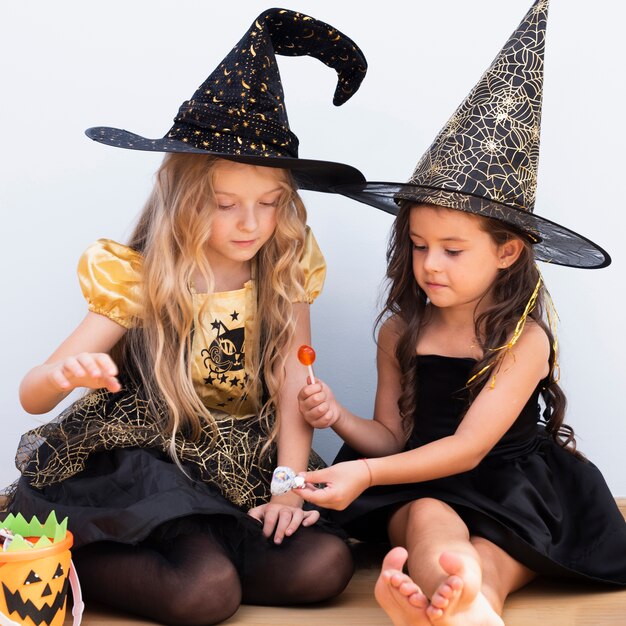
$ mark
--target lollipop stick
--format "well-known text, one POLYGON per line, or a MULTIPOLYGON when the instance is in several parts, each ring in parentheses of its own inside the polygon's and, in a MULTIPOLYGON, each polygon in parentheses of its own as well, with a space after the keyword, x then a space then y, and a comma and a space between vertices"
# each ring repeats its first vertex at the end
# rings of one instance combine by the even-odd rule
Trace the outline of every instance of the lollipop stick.
POLYGON ((316 382, 314 375, 312 366, 310 365, 307 366, 311 384, 315 384, 316 382))

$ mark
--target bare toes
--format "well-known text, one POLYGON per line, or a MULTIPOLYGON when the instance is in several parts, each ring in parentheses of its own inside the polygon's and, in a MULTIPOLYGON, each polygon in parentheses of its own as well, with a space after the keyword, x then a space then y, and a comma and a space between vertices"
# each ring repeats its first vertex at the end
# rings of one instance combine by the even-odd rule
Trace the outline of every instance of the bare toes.
POLYGON ((422 594, 420 589, 410 578, 404 582, 398 588, 398 590, 403 596, 408 597, 414 594, 422 594))
POLYGON ((425 609, 428 605, 428 599, 420 590, 419 592, 411 594, 407 599, 409 603, 414 607, 420 609, 425 609))
POLYGON ((449 598, 442 595, 438 591, 432 596, 431 601, 431 605, 436 608, 440 609, 444 609, 448 607, 449 603, 449 598))

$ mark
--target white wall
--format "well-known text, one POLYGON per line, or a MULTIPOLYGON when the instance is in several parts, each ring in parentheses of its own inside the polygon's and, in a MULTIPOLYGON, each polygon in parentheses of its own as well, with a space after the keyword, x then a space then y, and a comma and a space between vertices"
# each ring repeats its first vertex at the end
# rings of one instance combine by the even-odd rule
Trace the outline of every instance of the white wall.
MULTIPOLYGON (((115 149, 91 142, 82 134, 86 127, 102 124, 123 127, 152 138, 164 135, 181 101, 187 98, 236 43, 257 14, 270 5, 266 0, 220 3, 198 0, 56 0, 5 3, 0 28, 1 134, 0 177, 1 245, 0 406, 0 486, 17 477, 12 458, 20 433, 51 416, 30 417, 20 408, 16 394, 20 379, 31 366, 44 360, 86 312, 75 276, 76 259, 89 242, 103 236, 123 240, 147 193, 161 155, 115 149)), ((561 318, 563 384, 570 400, 569 422, 577 429, 582 449, 601 467, 615 496, 626 496, 625 448, 626 426, 622 387, 626 370, 624 215, 624 83, 622 31, 626 10, 622 2, 553 1, 548 30, 542 144, 537 212, 588 236, 613 253, 613 266, 596 272, 546 266, 544 272, 561 318)), ((369 59, 369 72, 360 92, 341 109, 331 105, 335 73, 312 59, 280 58, 291 127, 301 140, 301 156, 348 162, 360 168, 370 180, 406 181, 422 152, 488 65, 528 9, 532 0, 357 1, 292 0, 287 6, 329 22, 356 40, 369 59)), ((375 382, 372 324, 376 311, 391 216, 344 198, 305 193, 311 222, 329 263, 328 287, 313 308, 316 372, 334 386, 339 397, 356 412, 370 416, 375 382)), ((317 435, 317 447, 329 461, 339 444, 331 432, 317 435)))

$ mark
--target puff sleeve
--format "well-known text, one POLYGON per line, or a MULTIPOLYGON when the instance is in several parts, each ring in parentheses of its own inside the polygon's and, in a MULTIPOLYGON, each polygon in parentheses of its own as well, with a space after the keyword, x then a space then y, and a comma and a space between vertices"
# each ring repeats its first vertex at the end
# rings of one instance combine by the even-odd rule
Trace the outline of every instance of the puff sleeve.
POLYGON ((294 299, 297 302, 304 302, 311 303, 320 295, 326 276, 326 262, 314 236, 310 228, 307 225, 303 251, 299 263, 304 275, 304 297, 294 299))
POLYGON ((79 260, 78 269, 79 282, 89 310, 105 316, 126 328, 136 326, 141 315, 140 296, 140 286, 142 257, 138 252, 126 246, 107 239, 100 239, 87 248, 79 260))

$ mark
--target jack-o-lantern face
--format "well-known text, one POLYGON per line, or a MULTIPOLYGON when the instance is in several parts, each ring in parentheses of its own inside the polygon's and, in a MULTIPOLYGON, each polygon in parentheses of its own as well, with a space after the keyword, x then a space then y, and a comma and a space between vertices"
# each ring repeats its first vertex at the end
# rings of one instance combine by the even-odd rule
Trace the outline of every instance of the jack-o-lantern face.
POLYGON ((64 620, 68 586, 68 576, 71 555, 69 549, 62 552, 42 558, 33 558, 27 561, 7 562, 0 566, 1 591, 0 596, 0 611, 12 619, 19 621, 27 626, 62 626, 64 620))

